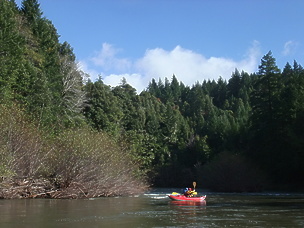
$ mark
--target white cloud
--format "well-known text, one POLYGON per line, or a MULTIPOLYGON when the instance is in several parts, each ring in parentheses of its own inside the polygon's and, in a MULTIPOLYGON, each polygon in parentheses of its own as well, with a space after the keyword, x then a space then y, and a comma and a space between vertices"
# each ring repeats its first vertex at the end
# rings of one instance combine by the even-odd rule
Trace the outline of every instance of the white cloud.
POLYGON ((218 79, 220 75, 225 79, 229 79, 236 68, 250 73, 256 71, 258 60, 260 56, 259 42, 255 41, 242 61, 235 61, 231 59, 220 57, 213 57, 207 58, 204 56, 187 49, 178 46, 171 51, 167 51, 160 48, 147 50, 143 58, 139 59, 135 65, 137 70, 142 75, 144 80, 147 81, 146 85, 153 78, 171 78, 174 73, 177 78, 185 84, 191 86, 197 81, 201 82, 205 79, 218 79))
POLYGON ((109 85, 114 86, 121 84, 123 78, 125 78, 128 84, 132 85, 132 87, 136 88, 137 91, 140 92, 147 87, 148 84, 142 79, 142 75, 138 74, 111 74, 107 76, 105 76, 103 77, 103 81, 104 83, 109 85))
POLYGON ((258 65, 261 58, 261 50, 260 43, 256 40, 255 39, 252 43, 252 45, 248 50, 244 58, 240 63, 238 67, 239 70, 244 70, 245 72, 252 73, 257 70, 258 65))
POLYGON ((256 71, 257 65, 261 55, 260 52, 260 44, 255 40, 241 61, 236 61, 231 59, 220 57, 212 57, 208 58, 203 55, 188 49, 185 49, 180 46, 176 46, 173 50, 168 51, 161 48, 149 49, 146 51, 143 57, 133 62, 125 58, 118 58, 117 56, 118 50, 111 45, 105 43, 100 51, 91 61, 96 66, 101 66, 104 71, 114 71, 114 73, 101 73, 104 83, 113 86, 119 85, 123 76, 129 84, 136 88, 137 92, 140 92, 147 87, 150 81, 154 78, 158 81, 160 77, 163 81, 166 76, 170 80, 173 74, 175 74, 178 80, 187 85, 191 86, 198 81, 201 82, 205 79, 213 79, 217 80, 220 76, 225 79, 229 79, 236 68, 241 71, 243 70, 249 73, 256 71))
POLYGON ((298 43, 294 41, 290 40, 291 41, 287 41, 284 45, 284 47, 282 52, 283 56, 286 56, 291 55, 295 53, 298 46, 298 43))
POLYGON ((87 62, 85 61, 80 61, 79 60, 78 65, 80 69, 81 70, 86 73, 90 75, 90 78, 94 80, 98 78, 99 76, 99 75, 98 71, 94 70, 93 68, 89 67, 87 62))
POLYGON ((91 60, 94 64, 94 65, 103 67, 103 69, 108 70, 115 70, 121 72, 125 71, 129 69, 131 65, 131 63, 128 59, 124 58, 118 58, 117 55, 122 50, 116 48, 112 45, 107 43, 102 43, 102 48, 99 52, 95 53, 95 55, 91 60))

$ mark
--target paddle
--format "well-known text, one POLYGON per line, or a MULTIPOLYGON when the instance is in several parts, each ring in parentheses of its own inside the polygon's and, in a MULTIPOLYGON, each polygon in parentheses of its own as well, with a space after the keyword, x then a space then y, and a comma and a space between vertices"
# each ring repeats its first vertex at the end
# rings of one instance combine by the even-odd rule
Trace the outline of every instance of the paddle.
POLYGON ((193 181, 193 192, 192 193, 195 197, 197 194, 196 190, 195 192, 196 183, 197 182, 193 181))

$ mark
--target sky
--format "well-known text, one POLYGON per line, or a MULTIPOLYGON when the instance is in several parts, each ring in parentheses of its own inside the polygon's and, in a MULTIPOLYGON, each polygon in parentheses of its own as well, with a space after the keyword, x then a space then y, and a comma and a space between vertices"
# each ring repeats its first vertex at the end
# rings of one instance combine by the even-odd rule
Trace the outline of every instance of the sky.
MULTIPOLYGON (((304 34, 303 30, 304 22, 304 0, 151 0, 39 0, 40 6, 44 17, 52 21, 60 37, 60 43, 66 41, 73 47, 80 69, 89 74, 92 82, 101 77, 104 83, 113 86, 120 85, 123 77, 138 93, 147 88, 153 77, 157 82, 161 79, 164 83, 165 77, 171 81, 173 73, 179 81, 189 86, 206 79, 217 80, 221 77, 226 80, 230 79, 232 74, 236 69, 250 73, 256 72, 263 56, 271 50, 279 68, 283 69, 288 61, 292 65, 295 59, 299 64, 304 65, 304 34)), ((19 6, 22 0, 15 0, 19 6)))

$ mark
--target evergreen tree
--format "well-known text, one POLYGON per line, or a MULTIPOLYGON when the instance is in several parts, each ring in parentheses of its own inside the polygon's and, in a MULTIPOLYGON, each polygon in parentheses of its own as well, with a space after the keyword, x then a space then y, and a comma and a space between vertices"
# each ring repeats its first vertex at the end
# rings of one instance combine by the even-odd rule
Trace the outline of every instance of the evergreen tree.
POLYGON ((23 86, 23 81, 18 81, 19 75, 24 74, 24 68, 22 63, 22 59, 24 50, 24 41, 23 37, 19 33, 18 28, 23 25, 20 25, 20 17, 18 13, 17 7, 14 1, 5 0, 1 0, 0 3, 0 66, 1 64, 0 73, 0 100, 6 100, 6 101, 14 99, 23 99, 19 95, 19 93, 25 93, 23 86))
POLYGON ((157 83, 156 82, 154 78, 153 78, 151 82, 150 81, 147 89, 147 91, 155 96, 155 97, 160 98, 161 96, 160 88, 159 88, 157 83))
POLYGON ((267 134, 273 131, 275 126, 276 112, 278 107, 278 103, 280 91, 280 82, 279 84, 280 71, 276 65, 275 59, 270 51, 262 59, 259 68, 258 77, 254 85, 254 90, 252 94, 251 104, 253 113, 252 116, 253 120, 253 124, 255 124, 255 130, 260 131, 267 131, 266 135, 267 134))
POLYGON ((121 84, 112 89, 113 94, 117 97, 121 105, 122 110, 123 114, 124 112, 122 124, 123 122, 123 129, 127 131, 130 130, 141 129, 143 128, 142 124, 144 123, 138 121, 138 116, 142 113, 138 111, 139 109, 139 103, 138 98, 136 94, 136 90, 130 85, 127 82, 125 78, 123 78, 121 84))
POLYGON ((304 161, 304 157, 300 151, 304 149, 302 141, 304 134, 299 129, 304 126, 302 125, 303 117, 303 104, 304 100, 303 93, 304 83, 303 79, 304 73, 303 69, 295 60, 293 68, 288 62, 286 65, 282 73, 282 78, 284 86, 280 98, 282 110, 279 120, 280 128, 280 145, 282 152, 282 156, 286 156, 290 157, 287 159, 282 167, 285 171, 283 177, 290 182, 298 182, 304 176, 298 174, 303 173, 303 169, 301 165, 304 161))
POLYGON ((40 9, 40 5, 38 2, 38 0, 23 0, 22 2, 21 11, 27 20, 28 25, 33 28, 34 32, 38 32, 38 27, 39 21, 40 21, 43 14, 42 10, 40 9))
POLYGON ((213 87, 211 91, 210 90, 210 95, 213 99, 213 104, 219 108, 222 108, 224 103, 226 99, 227 89, 227 82, 225 81, 220 77, 217 82, 213 87))
POLYGON ((280 118, 282 113, 282 109, 280 101, 280 95, 282 90, 281 75, 280 71, 276 65, 275 60, 270 51, 262 58, 256 81, 255 81, 251 98, 252 111, 251 122, 251 132, 253 133, 252 144, 252 155, 256 161, 259 161, 265 170, 267 170, 272 177, 276 177, 278 174, 284 176, 283 166, 282 165, 285 159, 285 152, 283 148, 282 135, 282 131, 280 122, 280 118))
POLYGON ((171 85, 170 83, 172 98, 173 96, 173 102, 176 104, 178 104, 180 100, 181 94, 181 87, 175 75, 173 75, 172 78, 171 85))
POLYGON ((142 92, 140 96, 140 104, 141 108, 145 111, 144 116, 145 116, 144 125, 144 130, 149 134, 158 137, 160 133, 159 130, 160 126, 161 116, 160 110, 162 109, 159 107, 163 105, 158 98, 154 97, 151 93, 147 92, 142 92))
POLYGON ((228 96, 240 97, 239 96, 239 95, 241 87, 241 75, 240 73, 236 68, 235 71, 232 75, 228 82, 227 89, 228 96))
POLYGON ((123 114, 121 109, 121 105, 118 99, 112 92, 110 87, 105 85, 100 78, 95 82, 88 82, 85 87, 85 90, 87 94, 88 102, 87 106, 84 109, 84 114, 88 120, 89 124, 99 131, 103 130, 114 136, 119 137, 119 135, 122 125, 123 114))

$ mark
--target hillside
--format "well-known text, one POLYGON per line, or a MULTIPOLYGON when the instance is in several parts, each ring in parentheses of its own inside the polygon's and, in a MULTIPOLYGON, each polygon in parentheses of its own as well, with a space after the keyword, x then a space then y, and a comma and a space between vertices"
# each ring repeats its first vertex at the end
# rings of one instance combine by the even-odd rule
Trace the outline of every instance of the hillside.
POLYGON ((20 9, 13 1, 3 0, 0 3, 0 48, 0 86, 1 138, 0 177, 8 182, 13 183, 20 179, 45 180, 53 190, 67 191, 64 197, 84 195, 89 197, 88 189, 94 189, 100 195, 112 195, 131 194, 137 192, 132 186, 139 186, 140 191, 149 185, 169 187, 190 185, 195 180, 203 187, 216 191, 260 191, 266 189, 296 191, 303 188, 304 162, 303 126, 304 122, 304 71, 302 66, 295 61, 293 65, 286 63, 284 69, 279 69, 271 51, 264 55, 258 68, 258 72, 251 74, 235 70, 228 81, 222 79, 197 82, 192 86, 186 86, 173 75, 170 79, 149 82, 146 89, 139 94, 124 78, 119 86, 113 87, 104 84, 101 78, 92 82, 87 75, 79 69, 72 47, 67 42, 59 43, 58 34, 52 22, 44 17, 37 0, 24 0, 20 9))

